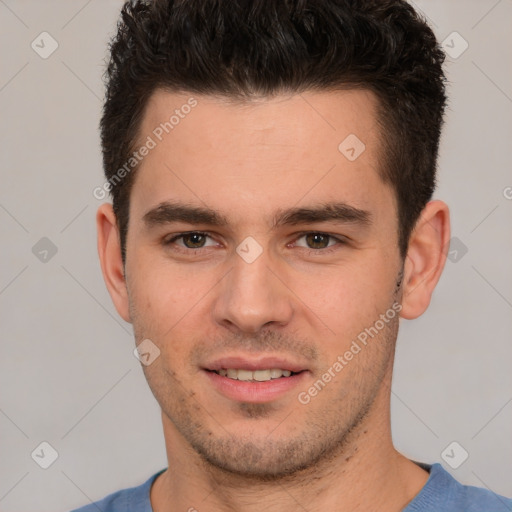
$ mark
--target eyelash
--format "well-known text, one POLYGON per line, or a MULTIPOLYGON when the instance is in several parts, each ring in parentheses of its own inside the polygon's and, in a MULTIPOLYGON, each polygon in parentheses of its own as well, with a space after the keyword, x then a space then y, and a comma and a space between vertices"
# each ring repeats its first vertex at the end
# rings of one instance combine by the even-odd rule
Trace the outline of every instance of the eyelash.
POLYGON ((316 249, 305 247, 299 247, 309 255, 313 255, 315 256, 329 254, 338 250, 339 250, 341 246, 347 245, 348 241, 346 237, 341 236, 337 236, 327 233, 319 231, 307 231, 298 234, 296 238, 294 239, 294 243, 301 238, 305 236, 313 234, 317 235, 321 235, 329 238, 329 242, 336 241, 337 243, 331 246, 321 249, 316 249))
MULTIPOLYGON (((324 254, 329 254, 334 251, 338 250, 340 245, 347 245, 347 241, 346 237, 332 235, 328 233, 317 231, 306 231, 298 234, 294 240, 295 242, 305 236, 312 234, 316 234, 329 237, 329 242, 334 239, 337 243, 336 244, 322 249, 315 249, 304 247, 299 247, 304 251, 306 251, 308 255, 315 254, 313 255, 324 254)), ((163 244, 165 246, 170 246, 180 239, 187 235, 200 235, 214 239, 213 238, 210 233, 199 231, 190 231, 188 232, 184 232, 173 236, 169 239, 164 239, 163 244)), ((210 248, 212 246, 196 248, 197 249, 175 246, 176 250, 189 254, 193 253, 198 254, 210 248)))
MULTIPOLYGON (((165 246, 170 246, 176 241, 182 238, 187 235, 200 235, 212 238, 210 234, 206 232, 198 231, 191 231, 187 232, 184 232, 173 236, 169 239, 164 239, 163 244, 165 246)), ((194 249, 184 247, 176 246, 176 250, 191 254, 192 253, 199 253, 203 250, 208 249, 210 247, 202 247, 194 249)))

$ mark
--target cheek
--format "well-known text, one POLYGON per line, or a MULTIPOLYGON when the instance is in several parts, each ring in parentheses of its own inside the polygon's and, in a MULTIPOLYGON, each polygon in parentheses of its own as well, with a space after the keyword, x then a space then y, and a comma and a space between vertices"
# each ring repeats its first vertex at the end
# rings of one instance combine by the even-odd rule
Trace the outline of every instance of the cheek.
POLYGON ((357 263, 348 263, 335 267, 328 267, 307 273, 296 274, 290 276, 290 288, 294 290, 307 307, 313 311, 334 331, 339 334, 352 325, 358 325, 363 321, 373 320, 389 306, 394 288, 394 271, 377 260, 357 263))
MULTIPOLYGON (((325 333, 317 341, 319 346, 330 366, 336 361, 338 356, 351 351, 361 352, 355 356, 349 352, 348 357, 353 358, 356 363, 350 363, 350 369, 343 370, 343 377, 336 380, 341 381, 347 378, 358 378, 352 372, 385 357, 379 350, 388 350, 388 344, 376 343, 377 340, 390 334, 391 321, 382 325, 381 315, 385 315, 392 307, 394 286, 393 271, 375 263, 371 272, 369 266, 346 268, 330 272, 323 276, 317 275, 313 278, 303 278, 304 288, 310 290, 304 303, 308 306, 301 309, 300 315, 309 315, 314 329, 325 333), (363 344, 370 341, 374 347, 369 349, 363 344), (311 309, 317 317, 311 316, 311 309), (355 341, 357 348, 352 348, 355 341)), ((391 316, 396 316, 394 309, 391 316)))
POLYGON ((160 255, 155 258, 152 250, 133 254, 127 274, 131 277, 129 284, 132 305, 137 311, 139 319, 147 323, 150 322, 160 329, 169 328, 193 310, 198 302, 216 282, 214 272, 196 272, 193 265, 179 265, 171 263, 160 255))

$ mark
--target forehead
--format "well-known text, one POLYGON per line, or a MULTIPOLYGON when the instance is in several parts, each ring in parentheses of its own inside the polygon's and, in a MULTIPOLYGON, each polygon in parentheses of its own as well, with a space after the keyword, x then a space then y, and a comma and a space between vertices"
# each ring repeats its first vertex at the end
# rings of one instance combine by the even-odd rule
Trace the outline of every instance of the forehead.
POLYGON ((206 144, 216 144, 215 150, 231 152, 235 144, 242 142, 244 147, 281 141, 292 146, 319 146, 320 139, 337 149, 337 142, 341 142, 345 135, 353 134, 371 144, 378 128, 376 119, 378 100, 374 93, 368 90, 310 91, 299 94, 282 95, 244 100, 222 97, 168 92, 159 88, 149 99, 140 129, 141 136, 152 133, 158 139, 169 135, 177 142, 183 142, 193 134, 206 144))
POLYGON ((373 93, 363 90, 311 92, 245 101, 232 101, 224 98, 158 90, 149 100, 139 132, 139 146, 150 140, 152 148, 139 164, 133 191, 135 206, 143 207, 140 199, 149 206, 172 199, 203 203, 226 213, 245 204, 246 214, 272 206, 294 206, 303 201, 346 201, 363 208, 369 200, 378 203, 381 199, 389 203, 389 191, 380 178, 378 170, 382 164, 379 125, 377 121, 377 99, 373 93))

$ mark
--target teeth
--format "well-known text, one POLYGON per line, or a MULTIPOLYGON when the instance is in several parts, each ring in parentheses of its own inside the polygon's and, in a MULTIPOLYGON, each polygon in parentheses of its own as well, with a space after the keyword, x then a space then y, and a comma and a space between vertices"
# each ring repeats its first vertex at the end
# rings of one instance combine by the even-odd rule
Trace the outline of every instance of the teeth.
POLYGON ((215 372, 222 376, 236 380, 245 381, 255 381, 262 382, 283 377, 290 377, 292 372, 288 370, 277 369, 271 369, 252 371, 241 369, 221 369, 215 372))
POLYGON ((244 381, 248 381, 253 379, 253 372, 245 370, 240 369, 237 371, 238 375, 237 376, 238 380, 244 381))
POLYGON ((253 379, 257 381, 267 381, 271 379, 271 371, 269 370, 259 370, 253 372, 253 379))

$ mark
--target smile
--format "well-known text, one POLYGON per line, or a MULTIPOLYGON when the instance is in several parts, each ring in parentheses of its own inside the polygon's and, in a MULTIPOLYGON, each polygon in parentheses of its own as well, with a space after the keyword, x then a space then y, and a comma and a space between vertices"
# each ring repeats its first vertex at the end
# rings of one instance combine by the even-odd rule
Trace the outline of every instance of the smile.
POLYGON ((262 382, 269 381, 273 379, 278 379, 282 377, 290 377, 293 372, 276 368, 252 371, 243 369, 231 369, 220 369, 214 372, 223 377, 227 377, 234 380, 262 382))

